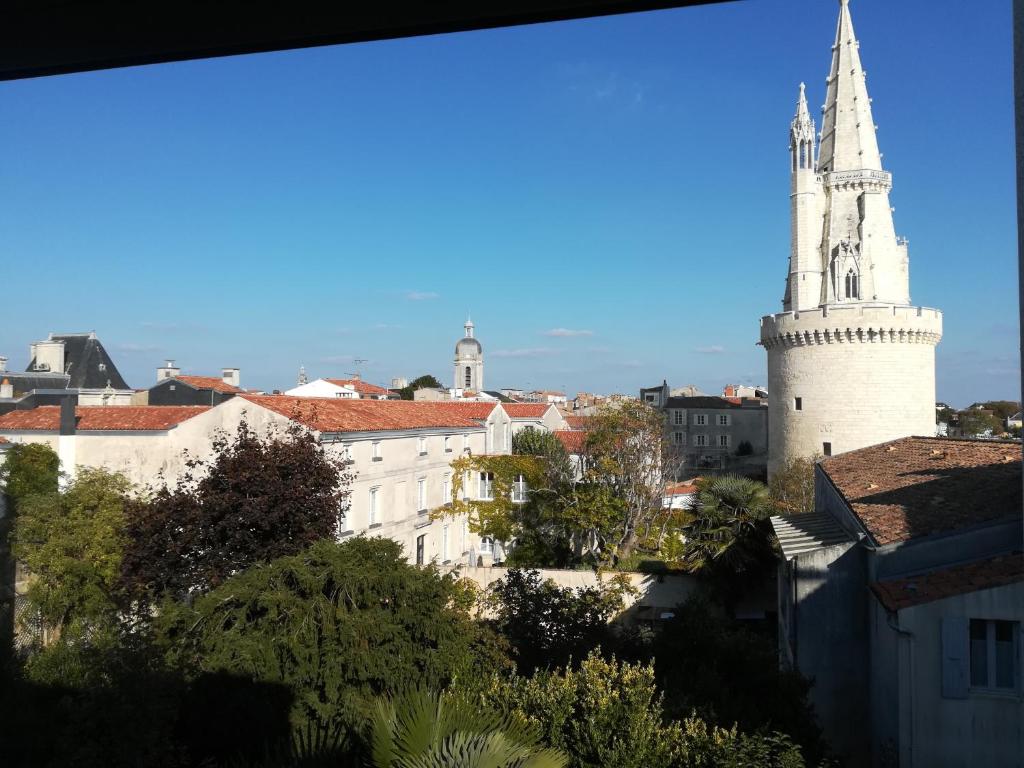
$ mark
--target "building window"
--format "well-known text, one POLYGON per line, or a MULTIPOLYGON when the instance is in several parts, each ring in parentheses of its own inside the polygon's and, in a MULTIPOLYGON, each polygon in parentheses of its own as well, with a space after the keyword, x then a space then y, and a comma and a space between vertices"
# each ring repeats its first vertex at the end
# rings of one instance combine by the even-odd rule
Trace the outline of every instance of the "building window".
POLYGON ((341 451, 341 458, 345 461, 352 461, 352 444, 346 443, 342 444, 341 451))
POLYGON ((1002 691, 1016 691, 1019 686, 1019 623, 1005 620, 971 619, 969 631, 970 645, 970 684, 972 688, 978 688, 1002 691))
POLYGON ((719 447, 729 447, 730 441, 730 435, 719 435, 718 441, 719 447))
POLYGON ((442 503, 447 504, 451 502, 451 492, 450 475, 446 473, 443 477, 442 486, 442 503))
POLYGON ((802 411, 802 397, 794 397, 794 410, 798 411, 802 411))
POLYGON ((677 431, 673 433, 673 440, 676 445, 685 445, 686 441, 686 432, 677 431))
POLYGON ((419 456, 427 456, 427 444, 426 437, 420 435, 417 442, 419 456))
POLYGON ((516 503, 524 503, 527 499, 527 486, 525 476, 519 473, 515 478, 512 488, 512 501, 516 503))
POLYGON ((416 538, 416 565, 425 565, 425 544, 426 534, 422 534, 416 538))
POLYGON ((504 425, 504 450, 511 450, 510 433, 510 425, 507 421, 504 425))
POLYGON ((379 486, 370 489, 369 492, 368 518, 370 527, 378 524, 378 517, 379 493, 380 489, 379 486))
POLYGON ((832 456, 832 446, 831 442, 823 442, 823 455, 827 457, 832 456))
POLYGON ((705 426, 707 423, 707 416, 704 414, 698 414, 694 416, 695 422, 696 426, 705 426))
POLYGON ((707 435, 703 434, 699 434, 694 436, 694 445, 700 447, 707 446, 707 435))
POLYGON ((465 385, 464 383, 465 388, 470 388, 472 381, 472 371, 470 366, 466 366, 465 369, 465 385))
POLYGON ((176 385, 174 384, 170 384, 168 388, 171 391, 175 391, 176 389, 176 385))
POLYGON ((847 299, 855 299, 859 298, 859 281, 858 276, 851 268, 846 275, 845 280, 845 290, 847 299))
POLYGON ((648 395, 645 395, 645 401, 650 403, 655 402, 655 395, 650 394, 646 394, 648 395))
POLYGON ((441 555, 442 562, 446 562, 450 559, 449 554, 449 525, 445 524, 442 528, 441 555))
POLYGON ((371 443, 371 449, 372 461, 382 461, 381 448, 381 444, 378 440, 371 443))
POLYGON ((730 416, 727 414, 720 414, 718 417, 718 426, 728 426, 730 422, 730 416))
POLYGON ((452 453, 451 440, 451 435, 444 435, 444 453, 452 453))
POLYGON ((489 500, 493 499, 493 473, 487 472, 481 472, 479 476, 479 498, 483 500, 489 500))
POLYGON ((468 520, 463 520, 461 535, 461 550, 464 555, 468 551, 468 545, 469 537, 468 520))
POLYGON ((489 537, 481 537, 481 553, 489 555, 493 554, 493 540, 489 537))
POLYGON ((427 507, 426 492, 426 478, 419 478, 417 481, 417 510, 420 512, 425 512, 427 507))
POLYGON ((684 424, 684 411, 676 410, 674 413, 674 425, 680 425, 684 424))

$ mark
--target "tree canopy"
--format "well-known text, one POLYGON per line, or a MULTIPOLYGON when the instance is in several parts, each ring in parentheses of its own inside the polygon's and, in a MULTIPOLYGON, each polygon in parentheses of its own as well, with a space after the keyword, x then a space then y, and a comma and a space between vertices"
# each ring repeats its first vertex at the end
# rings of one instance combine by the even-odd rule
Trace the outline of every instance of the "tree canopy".
POLYGON ((174 486, 159 488, 150 499, 141 499, 128 506, 128 543, 123 572, 125 584, 139 598, 154 597, 167 590, 178 595, 210 589, 248 566, 301 551, 319 539, 334 537, 348 501, 351 478, 347 462, 329 454, 311 433, 294 424, 278 434, 259 435, 243 420, 233 437, 222 433, 214 439, 212 458, 190 460, 187 471, 174 486))
POLYGON ((399 389, 398 391, 402 400, 414 400, 414 391, 424 388, 429 388, 444 389, 444 386, 433 376, 428 374, 419 377, 410 382, 407 386, 399 389))
POLYGON ((779 514, 796 514, 814 511, 814 476, 817 457, 809 458, 796 457, 787 461, 773 474, 769 481, 769 496, 779 514))
POLYGON ((0 463, 0 482, 8 502, 16 513, 17 501, 30 496, 57 492, 60 464, 57 454, 48 445, 32 443, 18 443, 9 447, 5 454, 4 461, 0 463))

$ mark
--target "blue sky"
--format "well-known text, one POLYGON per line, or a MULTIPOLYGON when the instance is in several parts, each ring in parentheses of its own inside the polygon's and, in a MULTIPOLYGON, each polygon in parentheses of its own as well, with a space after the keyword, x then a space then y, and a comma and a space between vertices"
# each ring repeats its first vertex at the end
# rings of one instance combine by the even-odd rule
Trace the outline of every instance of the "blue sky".
MULTIPOLYGON (((806 81, 815 118, 823 98, 838 3, 817 0, 750 0, 729 4, 516 28, 228 58, 0 83, 0 242, 5 306, 0 352, 24 368, 28 343, 49 333, 96 329, 131 386, 148 387, 165 355, 195 374, 238 365, 246 387, 290 387, 301 363, 312 376, 345 374, 360 356, 363 377, 380 383, 429 372, 448 382, 454 345, 470 310, 484 349, 487 387, 523 386, 626 393, 662 380, 718 391, 725 383, 765 381, 765 352, 756 345, 759 316, 779 310, 789 248, 787 133, 800 80, 806 81)), ((958 404, 1019 393, 1010 2, 854 0, 851 4, 886 167, 893 173, 896 230, 910 240, 912 300, 945 311, 945 334, 937 354, 938 397, 958 404)))

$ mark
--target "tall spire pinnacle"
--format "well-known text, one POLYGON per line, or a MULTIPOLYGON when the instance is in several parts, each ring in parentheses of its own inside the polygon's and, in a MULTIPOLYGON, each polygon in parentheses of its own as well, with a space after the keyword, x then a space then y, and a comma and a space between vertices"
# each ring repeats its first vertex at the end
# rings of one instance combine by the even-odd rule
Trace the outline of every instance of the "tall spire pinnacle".
POLYGON ((464 326, 466 337, 473 338, 474 334, 474 325, 472 321, 470 316, 467 316, 467 320, 464 326))
POLYGON ((839 0, 840 10, 828 81, 819 154, 819 170, 826 172, 867 169, 883 170, 865 81, 866 75, 862 67, 859 54, 859 44, 855 36, 848 0, 839 0))
POLYGON ((805 91, 805 84, 801 82, 799 88, 799 94, 796 114, 791 124, 790 135, 790 147, 793 154, 793 170, 814 170, 815 131, 815 124, 809 114, 805 91))

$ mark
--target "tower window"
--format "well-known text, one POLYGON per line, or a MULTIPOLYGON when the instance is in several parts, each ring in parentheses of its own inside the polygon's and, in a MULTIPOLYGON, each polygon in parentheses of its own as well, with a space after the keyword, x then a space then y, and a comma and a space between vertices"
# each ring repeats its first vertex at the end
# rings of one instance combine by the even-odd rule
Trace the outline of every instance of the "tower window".
POLYGON ((827 457, 832 456, 832 446, 831 442, 823 442, 823 455, 827 457))
POLYGON ((855 299, 859 298, 859 279, 857 274, 850 268, 845 278, 845 291, 847 299, 855 299))
POLYGON ((470 366, 465 366, 465 387, 470 389, 472 381, 472 370, 470 366))
POLYGON ((794 397, 794 410, 798 411, 802 411, 802 397, 794 397))

